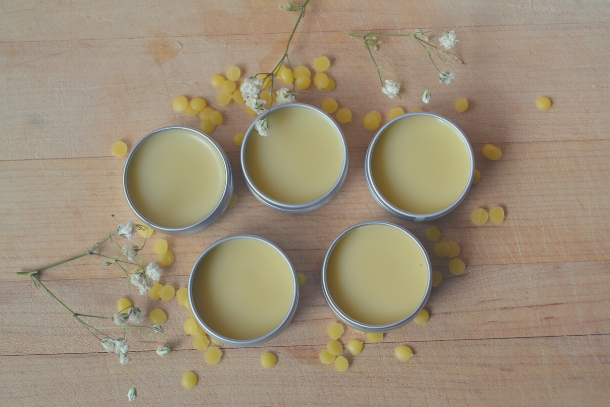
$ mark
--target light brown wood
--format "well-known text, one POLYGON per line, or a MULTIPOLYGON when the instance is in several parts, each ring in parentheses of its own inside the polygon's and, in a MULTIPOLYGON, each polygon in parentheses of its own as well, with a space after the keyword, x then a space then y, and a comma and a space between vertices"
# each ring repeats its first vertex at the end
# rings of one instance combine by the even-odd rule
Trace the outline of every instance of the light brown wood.
MULTIPOLYGON (((286 215, 265 207, 252 196, 244 183, 232 134, 247 129, 252 119, 240 105, 218 108, 209 77, 237 63, 246 76, 271 69, 282 53, 296 16, 277 9, 280 3, 227 1, 40 3, 27 0, 0 2, 0 259, 0 405, 118 405, 125 402, 130 384, 126 370, 46 294, 17 272, 32 269, 85 251, 116 226, 116 220, 135 219, 123 196, 121 179, 124 160, 110 156, 110 145, 119 138, 131 147, 150 130, 169 125, 197 126, 199 120, 172 112, 171 101, 177 95, 201 96, 224 113, 225 123, 211 134, 227 152, 233 166, 239 203, 209 229, 189 237, 167 237, 176 259, 163 280, 183 288, 195 258, 212 242, 237 233, 256 234, 276 242, 307 277, 294 320, 283 334, 261 347, 241 349, 223 347, 223 361, 211 370, 181 329, 187 312, 174 300, 167 303, 134 296, 143 309, 165 308, 169 318, 163 338, 175 350, 165 359, 156 355, 150 337, 134 335, 132 368, 138 389, 137 405, 213 405, 552 406, 607 406, 610 381, 608 343, 610 336, 610 208, 610 148, 607 75, 610 8, 600 2, 480 2, 461 0, 438 2, 312 1, 290 49, 291 62, 311 66, 314 56, 327 55, 334 61, 328 72, 338 84, 331 94, 311 89, 300 92, 298 100, 318 106, 329 96, 354 112, 353 122, 342 126, 350 149, 349 175, 340 193, 325 207, 305 215, 286 215), (398 104, 407 110, 417 107, 446 116, 460 126, 471 140, 483 178, 457 210, 435 223, 446 238, 459 242, 467 269, 463 276, 451 276, 444 260, 431 259, 445 279, 429 299, 430 321, 388 333, 381 344, 367 344, 345 374, 318 363, 317 354, 327 343, 326 328, 335 318, 322 297, 319 275, 325 252, 335 237, 346 228, 361 221, 386 220, 407 227, 431 249, 423 234, 427 224, 414 224, 391 217, 375 203, 364 183, 363 160, 373 134, 362 127, 362 117, 374 108, 383 114, 398 104), (436 27, 456 30, 459 40, 456 50, 467 64, 452 67, 458 78, 449 86, 439 84, 432 68, 409 39, 384 39, 378 61, 410 82, 430 84, 433 97, 430 105, 422 106, 419 88, 409 87, 400 101, 385 98, 363 45, 346 33, 374 31, 405 33, 436 27), (508 217, 501 226, 474 227, 468 218, 473 208, 504 205, 508 217), (274 370, 260 371, 258 359, 264 349, 276 352, 280 360, 274 370), (410 344, 416 353, 412 360, 400 364, 392 354, 397 344, 410 344), (182 372, 197 371, 200 385, 186 392, 179 385, 182 372), (485 143, 501 146, 502 160, 489 163, 480 152, 485 143), (539 113, 533 101, 544 94, 554 100, 551 110, 539 113), (471 106, 465 114, 455 112, 453 101, 466 96, 471 106)), ((111 316, 118 298, 127 294, 127 283, 119 272, 102 266, 99 258, 84 258, 40 275, 50 289, 76 311, 111 316)), ((343 340, 358 336, 349 329, 343 340)), ((152 259, 150 245, 142 253, 152 259)))

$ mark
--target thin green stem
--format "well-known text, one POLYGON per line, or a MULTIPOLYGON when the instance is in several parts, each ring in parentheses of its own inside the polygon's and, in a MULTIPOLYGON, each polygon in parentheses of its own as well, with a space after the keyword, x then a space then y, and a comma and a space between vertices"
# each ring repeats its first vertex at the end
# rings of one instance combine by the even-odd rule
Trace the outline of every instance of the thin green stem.
POLYGON ((50 296, 67 310, 73 317, 77 314, 73 311, 54 295, 37 277, 33 274, 29 277, 36 283, 40 284, 44 289, 50 296))

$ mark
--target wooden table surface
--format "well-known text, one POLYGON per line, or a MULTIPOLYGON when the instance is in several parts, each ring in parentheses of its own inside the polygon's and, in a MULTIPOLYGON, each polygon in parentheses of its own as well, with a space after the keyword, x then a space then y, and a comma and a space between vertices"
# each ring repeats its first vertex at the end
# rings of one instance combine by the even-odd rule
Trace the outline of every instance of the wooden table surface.
MULTIPOLYGON (((181 329, 187 313, 175 300, 164 304, 136 295, 136 302, 147 311, 161 304, 169 318, 163 338, 175 351, 161 359, 144 337, 133 335, 131 367, 139 393, 134 405, 429 406, 607 406, 610 402, 610 242, 607 231, 610 224, 610 129, 608 70, 610 59, 610 9, 607 2, 559 1, 376 1, 312 0, 290 48, 291 62, 311 66, 314 57, 325 55, 334 60, 329 72, 338 88, 329 94, 312 88, 299 93, 298 101, 318 106, 330 95, 354 112, 353 122, 342 126, 350 151, 349 173, 343 188, 329 204, 309 214, 289 215, 269 209, 252 196, 244 182, 232 134, 247 129, 252 120, 241 105, 218 106, 208 78, 237 63, 247 75, 270 70, 280 57, 297 15, 278 10, 279 1, 60 1, 0 0, 0 255, 0 405, 118 405, 127 403, 128 372, 43 291, 15 271, 30 270, 83 251, 117 226, 111 214, 124 221, 135 217, 123 196, 121 176, 125 159, 110 155, 110 144, 121 139, 131 147, 148 132, 169 125, 198 126, 198 119, 173 112, 170 101, 178 95, 202 96, 223 113, 226 121, 211 134, 226 151, 233 166, 239 203, 209 229, 189 237, 167 237, 177 257, 163 281, 184 288, 194 260, 209 245, 222 237, 242 233, 257 234, 278 244, 307 278, 293 322, 280 336, 259 348, 223 348, 224 357, 217 367, 208 367, 181 329), (324 301, 320 286, 320 270, 326 250, 339 233, 353 224, 374 220, 390 221, 410 229, 431 250, 423 232, 432 223, 461 245, 467 271, 457 278, 449 273, 444 259, 431 260, 445 278, 427 302, 431 320, 422 327, 412 324, 387 334, 382 344, 367 344, 344 374, 319 363, 317 354, 327 343, 326 327, 336 319, 324 301), (483 177, 456 211, 436 222, 416 224, 394 218, 375 203, 366 186, 363 171, 365 151, 374 134, 362 128, 364 114, 376 108, 387 119, 387 110, 397 105, 406 109, 421 108, 447 117, 463 129, 471 141, 483 177), (363 45, 346 33, 374 31, 405 33, 437 27, 455 29, 460 41, 455 49, 466 63, 452 68, 457 78, 450 86, 440 85, 432 68, 409 38, 385 40, 377 54, 380 62, 410 82, 431 84, 432 102, 424 107, 417 88, 406 90, 401 101, 385 98, 363 45), (504 205, 508 216, 501 226, 473 227, 469 217, 473 208, 504 205), (261 352, 274 351, 280 360, 274 369, 263 371, 258 364, 261 352), (191 369, 199 375, 199 385, 188 392, 179 385, 182 373, 191 369), (480 152, 487 142, 503 149, 501 161, 488 162, 480 152), (392 354, 397 344, 409 344, 416 356, 401 364, 392 354), (538 112, 533 101, 544 94, 554 100, 551 110, 538 112), (456 113, 452 103, 461 96, 471 101, 467 113, 456 113)), ((124 275, 87 257, 39 275, 48 287, 76 311, 111 316, 118 298, 127 294, 124 275)), ((348 329, 345 341, 359 335, 348 329)), ((151 258, 150 244, 142 254, 151 258)))

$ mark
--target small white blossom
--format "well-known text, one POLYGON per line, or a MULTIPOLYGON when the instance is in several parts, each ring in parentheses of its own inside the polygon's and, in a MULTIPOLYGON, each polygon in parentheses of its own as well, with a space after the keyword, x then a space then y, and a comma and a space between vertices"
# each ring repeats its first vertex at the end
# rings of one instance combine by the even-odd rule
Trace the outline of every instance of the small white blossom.
POLYGON ((242 94, 243 99, 253 98, 257 98, 261 90, 262 90, 263 82, 259 79, 255 77, 246 78, 240 87, 242 94))
POLYGON ((129 316, 128 315, 127 313, 116 312, 113 316, 113 321, 116 325, 120 326, 124 325, 127 321, 129 316))
POLYGON ((422 97, 422 101, 427 104, 430 102, 431 98, 431 93, 429 89, 426 89, 423 94, 422 97))
POLYGON ((132 284, 136 286, 139 290, 140 295, 148 294, 148 292, 154 285, 153 281, 149 278, 145 277, 144 273, 137 272, 132 274, 131 279, 132 284))
POLYGON ((126 365, 130 362, 131 358, 127 353, 120 353, 119 356, 119 363, 122 365, 126 365))
POLYGON ((439 42, 446 50, 448 50, 452 49, 459 40, 456 39, 456 36, 455 31, 451 30, 453 31, 448 32, 444 32, 442 36, 440 37, 439 42))
POLYGON ((259 115, 265 111, 264 107, 267 102, 264 100, 257 97, 250 97, 245 100, 245 102, 246 106, 253 110, 255 112, 259 115))
POLYGON ((103 350, 109 353, 114 352, 115 348, 115 340, 109 337, 106 337, 101 340, 101 343, 103 350))
POLYGON ((114 341, 115 349, 115 353, 120 354, 124 354, 128 352, 130 348, 127 339, 115 339, 114 341))
POLYGON ((394 98, 398 97, 401 85, 401 83, 396 81, 386 79, 385 82, 384 86, 382 88, 382 92, 388 96, 390 98, 394 98))
POLYGON ((161 276, 164 272, 165 271, 156 264, 157 263, 151 262, 146 268, 145 272, 148 277, 155 281, 159 281, 159 280, 161 276))
POLYGON ((156 324, 154 325, 153 326, 153 332, 156 333, 163 333, 164 331, 164 329, 162 325, 160 324, 156 324))
POLYGON ((145 314, 137 307, 132 307, 129 311, 129 318, 128 316, 129 321, 135 324, 139 324, 139 323, 143 322, 145 314))
POLYGON ((448 71, 444 71, 439 73, 439 82, 443 84, 449 85, 451 82, 451 81, 455 79, 455 74, 448 71))
POLYGON ((129 220, 125 225, 121 224, 118 225, 118 235, 127 238, 130 242, 135 236, 136 229, 135 227, 132 220, 129 220))
POLYGON ((128 393, 127 398, 128 396, 128 401, 130 401, 130 402, 135 400, 137 396, 137 391, 135 386, 133 386, 129 389, 128 393))
POLYGON ((165 356, 170 353, 171 349, 167 345, 163 344, 164 345, 159 345, 156 351, 156 353, 160 356, 165 356))
POLYGON ((122 254, 126 256, 132 260, 135 260, 137 256, 139 249, 138 247, 130 243, 122 247, 121 252, 122 254))
POLYGON ((266 118, 260 120, 258 120, 255 126, 256 129, 261 136, 268 136, 268 122, 266 118))
POLYGON ((283 87, 278 91, 276 92, 277 96, 276 101, 277 105, 280 105, 289 103, 293 103, 296 99, 297 93, 289 90, 288 88, 284 87, 283 87))

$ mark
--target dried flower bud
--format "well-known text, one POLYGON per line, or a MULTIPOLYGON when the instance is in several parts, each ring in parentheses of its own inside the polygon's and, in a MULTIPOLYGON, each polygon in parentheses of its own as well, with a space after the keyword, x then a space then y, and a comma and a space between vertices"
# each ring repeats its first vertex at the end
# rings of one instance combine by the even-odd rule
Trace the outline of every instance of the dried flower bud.
POLYGON ((431 93, 429 89, 426 89, 423 94, 422 97, 422 101, 427 104, 430 102, 431 98, 431 93))
POLYGON ((456 39, 456 36, 455 31, 451 30, 453 31, 447 32, 445 31, 441 37, 439 39, 439 43, 447 50, 448 50, 452 49, 459 40, 456 39))
POLYGON ((136 246, 130 243, 122 247, 121 252, 122 254, 126 256, 130 259, 135 260, 139 251, 139 250, 138 246, 136 246))
POLYGON ((164 331, 164 329, 162 325, 160 324, 156 324, 154 325, 153 326, 153 332, 157 334, 163 333, 164 331))
POLYGON ((401 88, 401 83, 396 81, 385 79, 385 83, 383 87, 382 88, 382 92, 388 96, 390 98, 395 98, 399 96, 400 86, 401 88))
POLYGON ((137 396, 137 391, 135 386, 133 386, 129 389, 128 393, 127 398, 128 396, 128 401, 130 401, 130 402, 135 400, 137 396))
POLYGON ((101 344, 104 351, 110 353, 115 351, 115 340, 109 337, 106 337, 101 340, 101 344))
POLYGON ((128 317, 129 321, 135 324, 137 324, 141 323, 144 319, 145 314, 138 307, 134 307, 132 306, 129 311, 128 317))
POLYGON ((261 136, 268 136, 268 122, 266 118, 260 120, 258 120, 255 126, 256 129, 261 136))
POLYGON ((127 238, 130 242, 135 236, 135 234, 136 228, 135 228, 132 220, 129 220, 125 225, 121 224, 118 225, 118 235, 127 238))
POLYGON ((156 264, 157 263, 151 262, 146 268, 145 274, 150 278, 155 281, 159 281, 159 280, 161 276, 164 272, 165 271, 156 264))
POLYGON ((115 348, 115 353, 120 354, 124 354, 128 352, 130 347, 127 339, 116 339, 114 340, 115 348))
POLYGON ((165 356, 169 354, 171 350, 170 347, 165 344, 161 345, 159 345, 156 351, 156 353, 160 356, 165 356))
POLYGON ((439 82, 443 84, 449 85, 451 82, 451 81, 455 79, 455 74, 448 71, 444 71, 439 73, 439 82))
POLYGON ((129 317, 129 315, 125 313, 117 312, 112 317, 114 323, 119 326, 120 326, 124 325, 127 321, 129 317))
POLYGON ((288 88, 282 87, 281 89, 276 92, 277 96, 276 101, 277 105, 292 103, 296 100, 297 93, 289 90, 288 88))
POLYGON ((120 353, 119 356, 119 363, 122 365, 127 365, 130 361, 131 360, 130 356, 126 353, 120 353))

